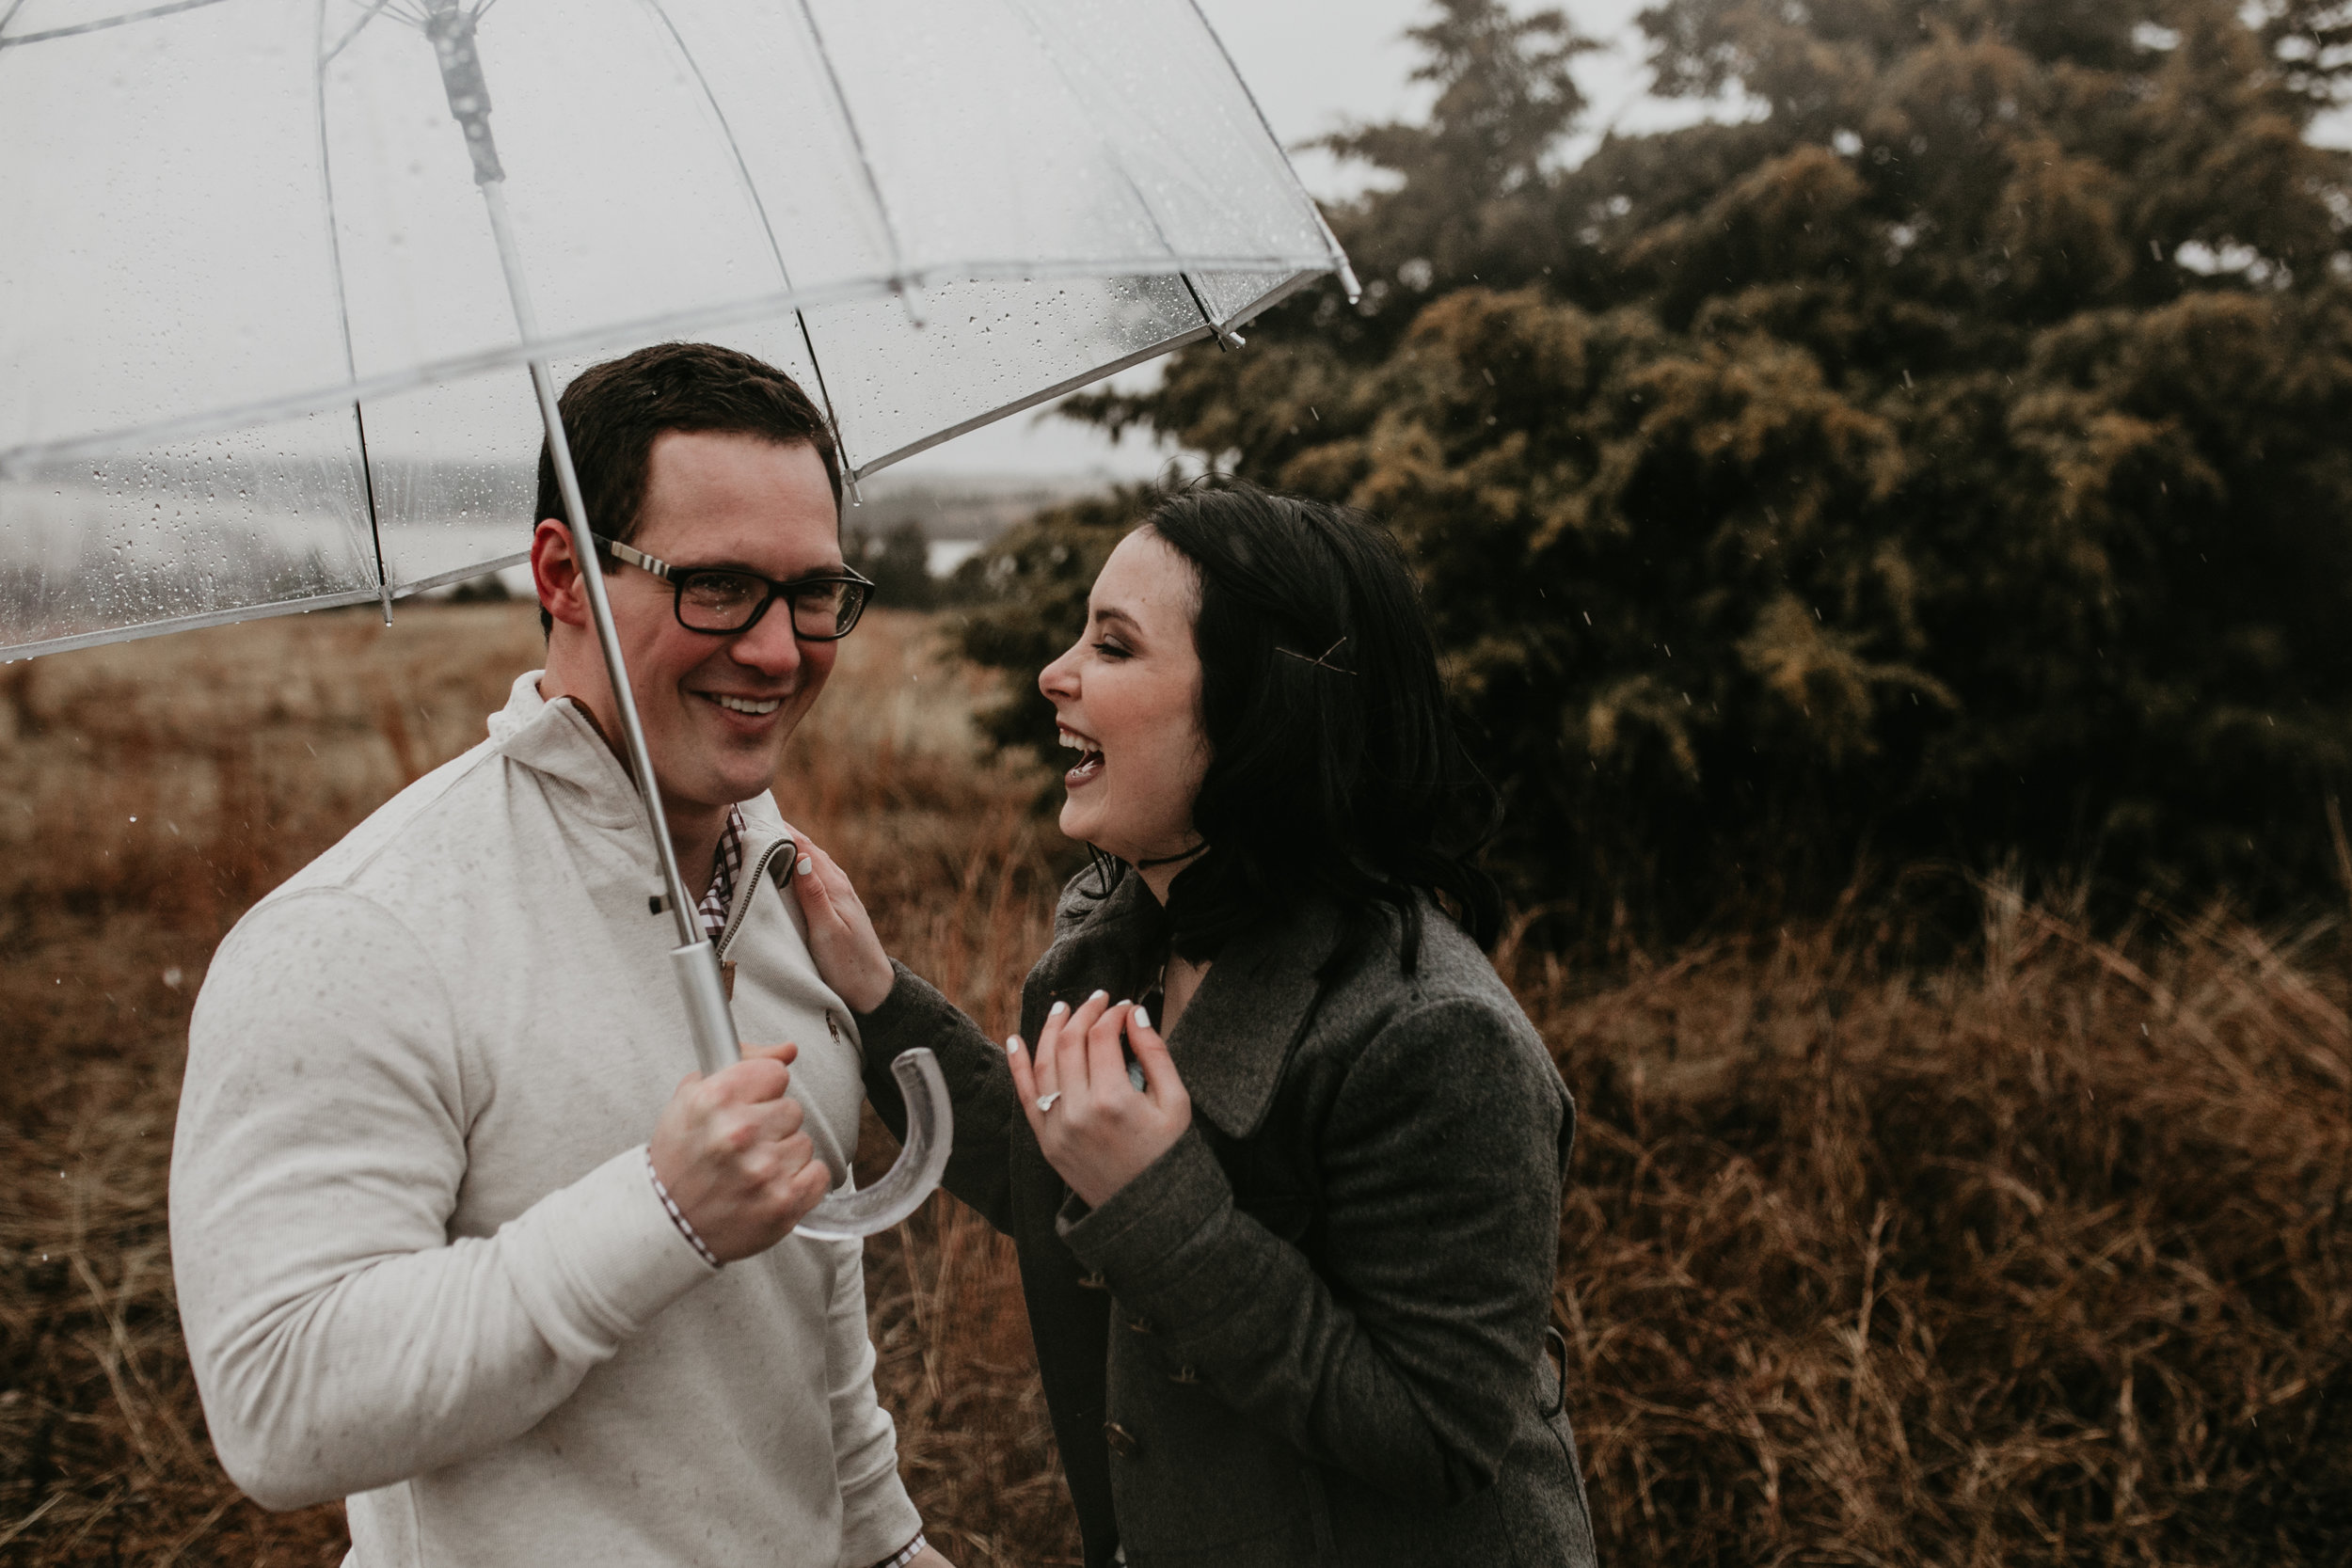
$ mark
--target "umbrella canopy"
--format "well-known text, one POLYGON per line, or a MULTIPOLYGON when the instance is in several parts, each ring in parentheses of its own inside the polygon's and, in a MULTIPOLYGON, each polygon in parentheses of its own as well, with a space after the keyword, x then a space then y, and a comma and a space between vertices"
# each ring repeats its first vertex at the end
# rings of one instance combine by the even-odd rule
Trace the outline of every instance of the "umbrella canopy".
MULTIPOLYGON (((827 407, 851 477, 1208 333, 1232 343, 1234 325, 1344 261, 1190 0, 0 0, 0 655, 21 655, 291 610, 393 597, 525 558, 544 430, 636 780, 654 779, 555 398, 566 366, 652 340, 693 336, 742 348, 794 373, 827 407)), ((917 1050, 893 1063, 910 1109, 905 1150, 874 1188, 831 1196, 800 1228, 840 1238, 896 1224, 938 1184, 953 1126, 936 1063, 917 1050)), ((641 791, 678 945, 670 954, 699 1060, 711 1072, 739 1059, 733 1021, 654 788, 641 791)))
POLYGON ((798 377, 830 412, 853 479, 971 428, 1247 319, 1345 261, 1191 0, 0 0, 0 655, 18 656, 264 613, 392 598, 523 559, 540 423, 521 367, 542 359, 559 381, 592 359, 659 339, 701 338, 751 351, 798 377), (511 241, 502 253, 475 188, 501 192, 511 241))

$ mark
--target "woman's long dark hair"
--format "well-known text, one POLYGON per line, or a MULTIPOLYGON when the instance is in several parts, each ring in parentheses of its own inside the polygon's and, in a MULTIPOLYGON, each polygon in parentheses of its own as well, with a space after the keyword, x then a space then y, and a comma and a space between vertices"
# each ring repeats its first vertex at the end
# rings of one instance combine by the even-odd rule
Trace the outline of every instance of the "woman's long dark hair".
POLYGON ((1168 912, 1173 949, 1190 958, 1207 958, 1258 920, 1277 917, 1311 891, 1335 903, 1348 926, 1334 966, 1360 948, 1385 904, 1400 919, 1404 968, 1415 967, 1422 934, 1418 892, 1442 897, 1458 924, 1484 948, 1501 927, 1496 885, 1470 858, 1493 828, 1497 795, 1468 757, 1449 715, 1435 650, 1412 575, 1391 536, 1359 513, 1226 479, 1207 478, 1163 500, 1143 522, 1196 568, 1200 587, 1194 639, 1203 668, 1202 721, 1212 755, 1196 801, 1193 821, 1210 847, 1174 880, 1168 912))

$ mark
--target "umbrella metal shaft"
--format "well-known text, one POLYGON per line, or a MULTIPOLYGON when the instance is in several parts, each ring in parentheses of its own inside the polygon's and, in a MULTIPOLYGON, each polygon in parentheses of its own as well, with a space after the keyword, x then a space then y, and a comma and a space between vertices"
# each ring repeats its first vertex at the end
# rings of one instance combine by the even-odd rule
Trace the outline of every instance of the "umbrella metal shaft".
MULTIPOLYGON (((679 945, 670 954, 703 1070, 713 1074, 739 1058, 739 1044, 712 945, 699 929, 695 900, 689 896, 667 825, 658 784, 611 610, 607 588, 562 419, 552 374, 545 358, 534 355, 528 362, 579 568, 619 717, 627 759, 644 808, 679 945)), ((519 331, 527 344, 538 337, 535 312, 513 235, 501 180, 479 181, 519 331)))

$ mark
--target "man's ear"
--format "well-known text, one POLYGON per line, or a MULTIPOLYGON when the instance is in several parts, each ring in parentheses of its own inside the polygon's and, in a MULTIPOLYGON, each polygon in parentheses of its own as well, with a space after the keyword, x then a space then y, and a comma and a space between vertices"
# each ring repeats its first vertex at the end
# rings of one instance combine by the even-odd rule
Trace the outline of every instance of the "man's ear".
POLYGON ((569 528, 563 520, 544 519, 538 523, 532 541, 531 564, 539 604, 555 621, 577 628, 590 626, 591 616, 569 528))

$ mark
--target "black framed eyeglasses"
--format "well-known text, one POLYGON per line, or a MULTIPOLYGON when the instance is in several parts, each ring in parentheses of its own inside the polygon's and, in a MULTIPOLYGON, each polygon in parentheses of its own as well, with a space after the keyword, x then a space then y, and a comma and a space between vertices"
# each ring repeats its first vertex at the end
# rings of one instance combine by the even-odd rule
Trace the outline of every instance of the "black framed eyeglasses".
POLYGON ((852 570, 780 581, 732 568, 678 568, 626 545, 597 536, 598 543, 616 559, 672 583, 675 593, 675 612, 679 625, 690 630, 715 636, 737 635, 752 629, 778 597, 787 600, 795 634, 801 640, 825 641, 842 639, 854 627, 874 590, 874 582, 852 570))

